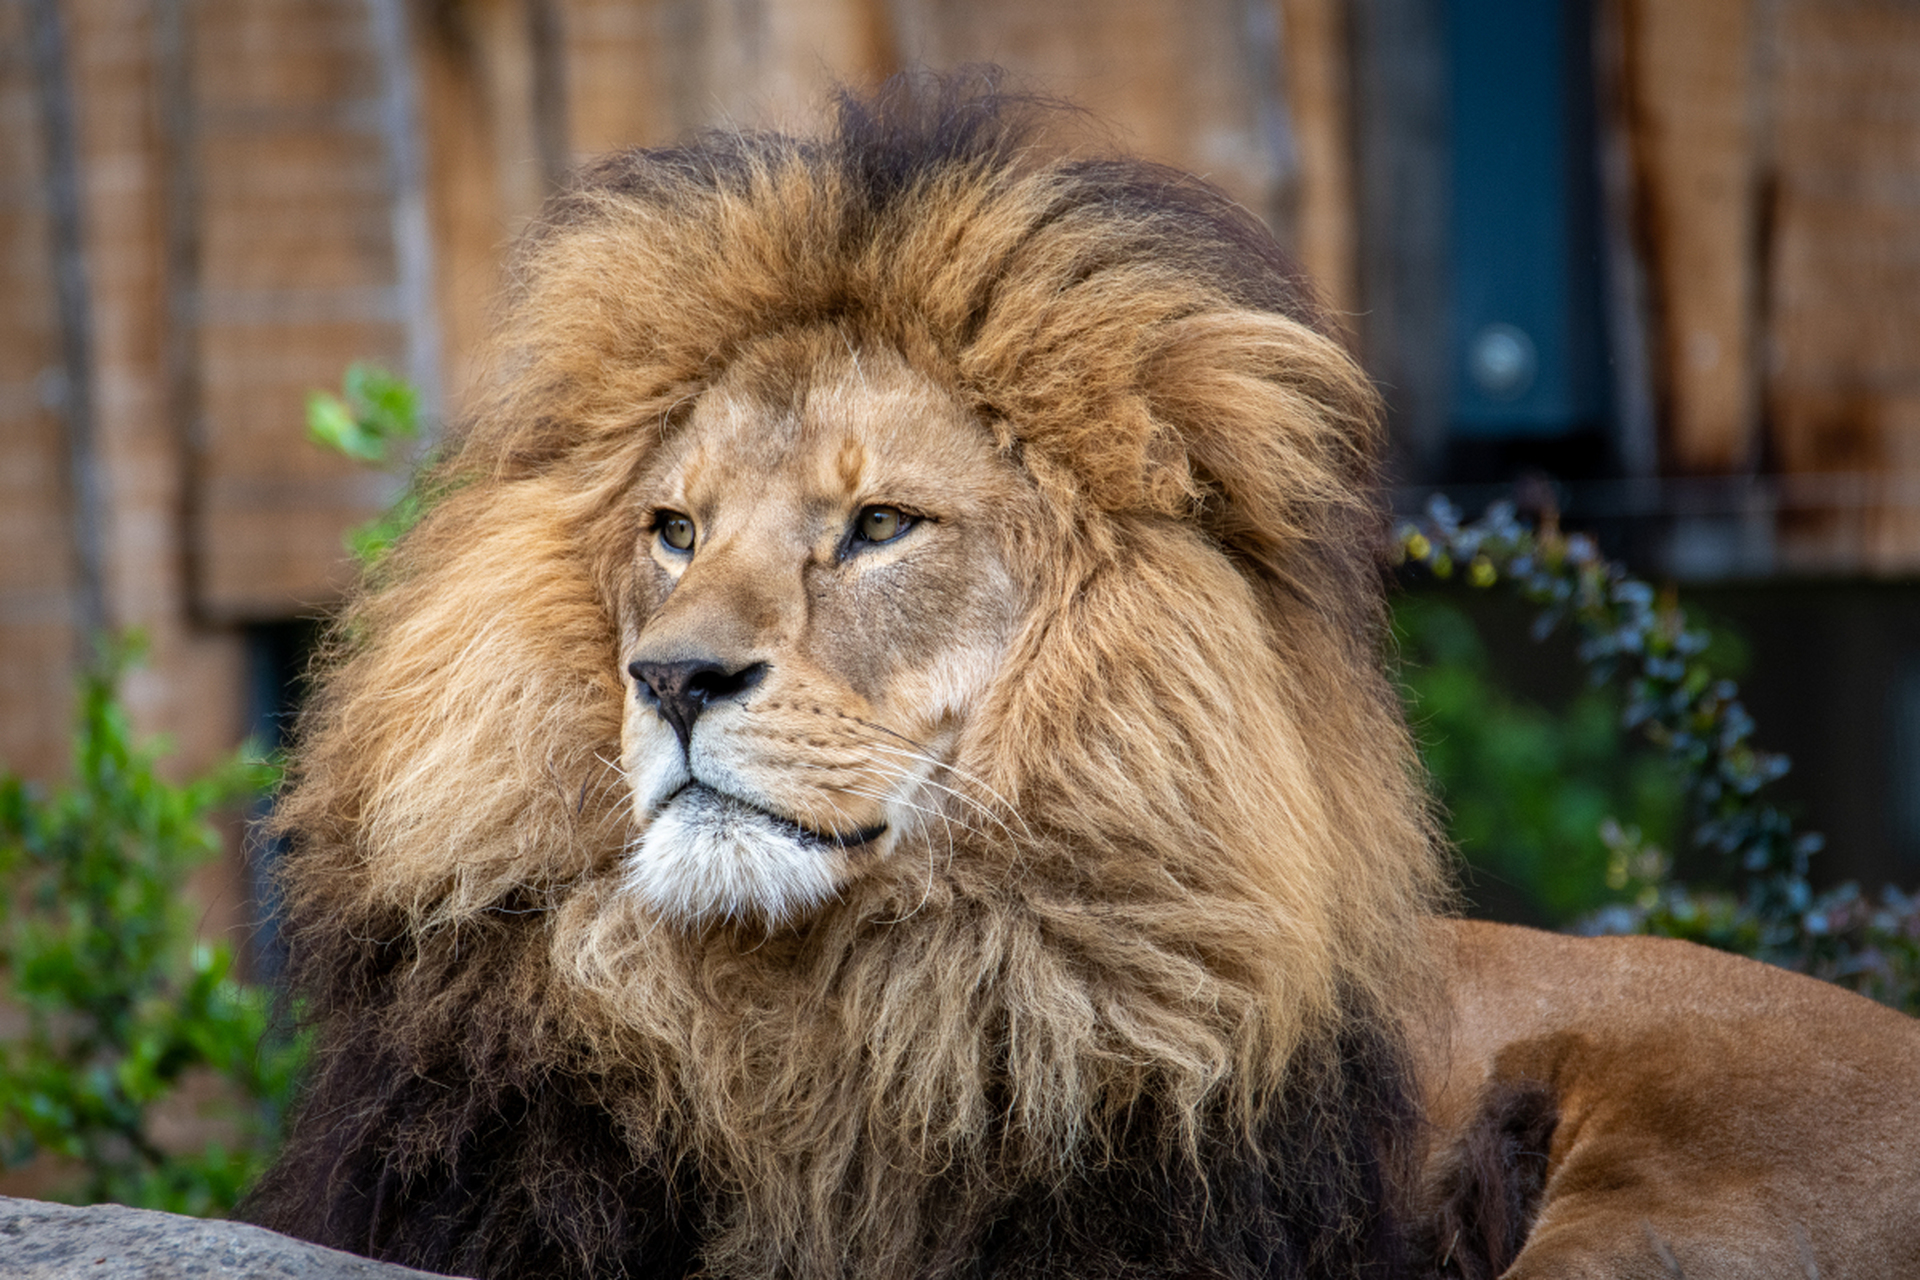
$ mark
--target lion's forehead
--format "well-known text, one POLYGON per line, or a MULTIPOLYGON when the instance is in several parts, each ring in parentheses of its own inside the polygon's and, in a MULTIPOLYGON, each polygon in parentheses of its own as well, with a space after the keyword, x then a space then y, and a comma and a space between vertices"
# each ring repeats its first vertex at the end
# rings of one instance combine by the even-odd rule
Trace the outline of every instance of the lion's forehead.
POLYGON ((925 374, 884 348, 790 355, 793 368, 768 369, 765 357, 728 370, 696 403, 685 427, 663 459, 661 487, 669 497, 716 512, 730 504, 740 511, 756 511, 775 498, 835 519, 845 504, 871 498, 945 505, 1011 473, 1008 464, 996 455, 990 435, 956 399, 925 374))

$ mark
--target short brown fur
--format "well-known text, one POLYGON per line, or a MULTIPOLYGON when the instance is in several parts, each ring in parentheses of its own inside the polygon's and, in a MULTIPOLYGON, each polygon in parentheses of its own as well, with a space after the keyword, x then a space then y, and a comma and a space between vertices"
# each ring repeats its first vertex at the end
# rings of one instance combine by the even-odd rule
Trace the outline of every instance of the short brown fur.
POLYGON ((1506 1279, 1743 1280, 1754 1277, 1905 1280, 1920 1269, 1920 1023, 1842 989, 1746 959, 1671 940, 1640 938, 1579 939, 1475 922, 1451 922, 1435 927, 1435 955, 1448 995, 1447 1012, 1421 1046, 1419 1074, 1435 1133, 1420 1232, 1435 1277, 1458 1280, 1497 1275, 1506 1279))

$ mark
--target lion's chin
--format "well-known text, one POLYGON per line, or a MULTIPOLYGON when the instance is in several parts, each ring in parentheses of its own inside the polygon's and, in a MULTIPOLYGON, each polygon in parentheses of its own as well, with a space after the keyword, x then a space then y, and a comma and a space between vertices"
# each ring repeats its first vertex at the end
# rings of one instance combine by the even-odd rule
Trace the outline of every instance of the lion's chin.
POLYGON ((810 914, 836 895, 847 868, 847 850, 876 843, 885 828, 855 832, 839 838, 824 836, 737 799, 696 783, 685 787, 657 814, 629 855, 624 885, 661 918, 695 927, 735 920, 757 920, 773 926, 810 914))

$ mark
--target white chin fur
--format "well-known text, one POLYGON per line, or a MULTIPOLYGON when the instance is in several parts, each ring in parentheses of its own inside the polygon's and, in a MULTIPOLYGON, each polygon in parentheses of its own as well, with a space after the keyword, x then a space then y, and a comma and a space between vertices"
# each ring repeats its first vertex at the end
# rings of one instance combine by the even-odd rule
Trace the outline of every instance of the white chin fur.
POLYGON ((809 913, 836 894, 841 853, 819 842, 803 839, 762 811, 697 785, 684 791, 656 815, 629 856, 623 887, 640 897, 660 917, 695 926, 735 919, 757 919, 773 925, 809 913))

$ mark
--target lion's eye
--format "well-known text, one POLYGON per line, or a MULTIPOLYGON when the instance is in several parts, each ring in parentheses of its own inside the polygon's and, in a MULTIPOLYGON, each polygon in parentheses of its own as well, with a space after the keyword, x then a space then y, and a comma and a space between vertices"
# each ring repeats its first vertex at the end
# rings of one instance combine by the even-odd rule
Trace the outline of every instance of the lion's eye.
POLYGON ((896 508, 885 506, 868 506, 860 511, 855 522, 855 535, 857 540, 870 543, 883 543, 898 537, 915 523, 915 518, 896 508))
POLYGON ((683 514, 669 511, 662 511, 657 514, 654 524, 659 537, 666 546, 677 551, 690 551, 695 541, 695 529, 691 518, 683 514))

